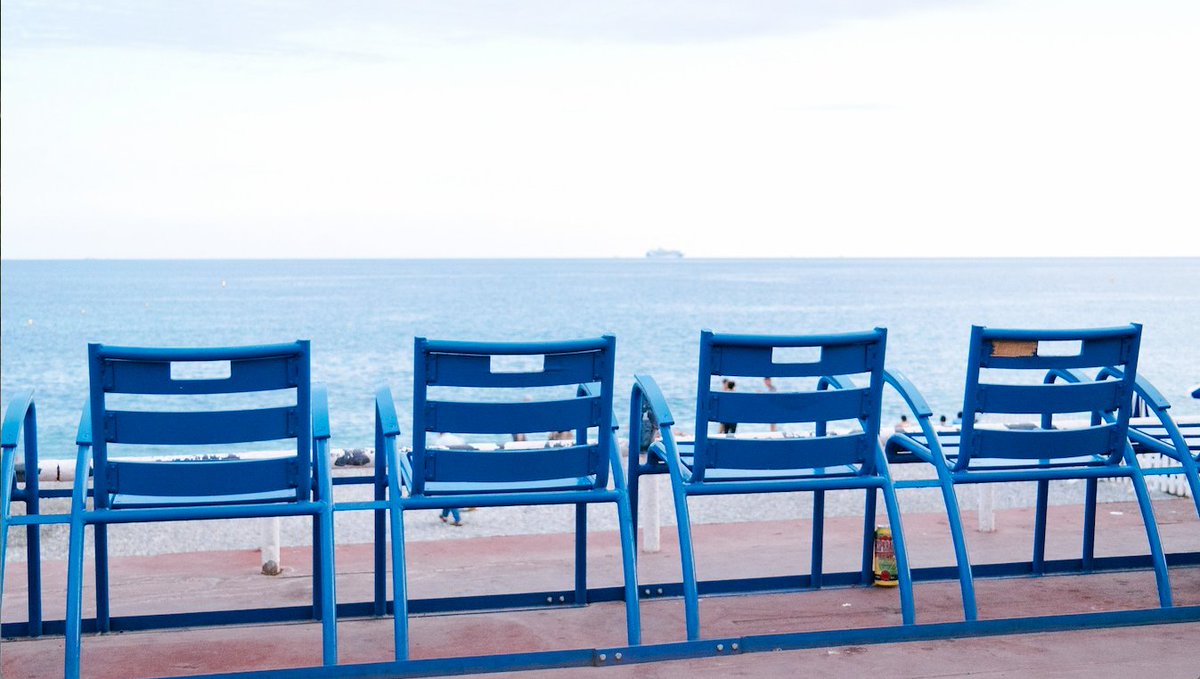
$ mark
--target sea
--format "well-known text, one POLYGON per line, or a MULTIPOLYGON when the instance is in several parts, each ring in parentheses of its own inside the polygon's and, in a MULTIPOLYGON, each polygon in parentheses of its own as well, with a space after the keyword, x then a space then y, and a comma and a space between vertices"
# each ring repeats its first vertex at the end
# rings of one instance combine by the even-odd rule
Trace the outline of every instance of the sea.
MULTIPOLYGON (((937 414, 952 417, 960 409, 969 326, 1056 328, 1110 326, 1136 322, 1144 325, 1140 370, 1173 404, 1176 416, 1200 414, 1200 402, 1189 396, 1200 380, 1200 259, 677 259, 340 260, 4 261, 0 264, 0 398, 4 407, 23 390, 34 389, 41 458, 71 458, 75 455, 74 436, 86 394, 86 344, 92 342, 136 346, 223 346, 311 339, 313 379, 329 388, 333 448, 373 446, 373 395, 379 384, 391 387, 406 436, 411 422, 413 339, 512 340, 566 339, 611 334, 617 336, 617 411, 623 424, 634 373, 650 374, 658 380, 681 427, 692 428, 699 331, 794 334, 838 332, 883 327, 889 329, 886 364, 904 373, 920 390, 937 414)), ((895 420, 905 411, 899 398, 888 397, 884 417, 895 420)))

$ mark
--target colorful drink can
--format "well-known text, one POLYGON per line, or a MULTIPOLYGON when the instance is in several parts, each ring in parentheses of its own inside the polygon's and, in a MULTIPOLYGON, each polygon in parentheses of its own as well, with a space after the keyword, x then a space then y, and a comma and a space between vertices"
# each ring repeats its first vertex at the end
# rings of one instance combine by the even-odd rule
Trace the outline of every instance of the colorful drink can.
POLYGON ((874 543, 873 578, 875 586, 885 586, 889 587, 898 585, 898 572, 892 535, 889 527, 876 527, 874 543))

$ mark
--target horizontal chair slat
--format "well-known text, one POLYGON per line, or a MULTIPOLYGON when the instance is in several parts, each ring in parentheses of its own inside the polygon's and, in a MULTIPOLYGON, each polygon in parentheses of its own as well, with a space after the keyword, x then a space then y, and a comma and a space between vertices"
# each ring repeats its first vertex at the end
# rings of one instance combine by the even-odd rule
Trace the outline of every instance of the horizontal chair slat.
POLYGON ((416 338, 416 342, 432 353, 451 354, 531 355, 559 353, 575 353, 605 350, 611 338, 607 337, 541 342, 486 342, 416 338))
POLYGON ((269 357, 264 358, 230 361, 230 375, 226 378, 198 379, 172 379, 171 361, 154 362, 111 360, 105 362, 105 391, 111 393, 168 395, 173 394, 189 395, 250 392, 292 388, 297 386, 298 372, 294 363, 296 357, 269 357))
POLYGON ((710 370, 712 374, 729 376, 814 377, 853 374, 869 371, 872 362, 868 350, 871 345, 864 343, 824 346, 817 361, 803 363, 789 363, 773 362, 773 348, 769 346, 731 346, 714 344, 710 351, 711 361, 710 370))
POLYGON ((1118 409, 1123 390, 1121 382, 1113 380, 1098 382, 1064 383, 1029 385, 980 384, 977 405, 980 412, 1014 414, 1034 414, 1072 413, 1098 411, 1109 412, 1118 409))
POLYGON ((709 468, 765 470, 776 469, 805 469, 863 463, 869 453, 872 443, 866 433, 807 438, 761 439, 709 438, 707 444, 708 448, 709 468))
POLYGON ((1107 424, 1079 429, 1057 430, 1034 429, 1030 430, 990 429, 975 428, 972 437, 971 458, 1051 459, 1110 454, 1116 444, 1117 424, 1107 424))
POLYGON ((501 403, 459 402, 451 401, 430 401, 426 403, 425 418, 425 430, 431 432, 477 433, 519 433, 569 431, 582 427, 599 426, 601 407, 599 397, 577 397, 556 401, 501 403))
POLYGON ((870 391, 864 388, 810 392, 764 393, 712 392, 709 396, 709 421, 722 422, 771 423, 791 423, 857 419, 868 414, 870 391))
POLYGON ((506 483, 584 477, 594 473, 593 461, 599 459, 597 445, 530 450, 508 451, 464 451, 449 449, 432 449, 427 452, 426 473, 427 479, 442 482, 483 482, 506 483))
POLYGON ((151 348, 118 346, 97 344, 97 357, 101 359, 167 361, 201 361, 244 360, 280 356, 302 356, 306 349, 306 341, 292 343, 216 348, 151 348))
POLYGON ((426 379, 429 386, 519 388, 570 385, 599 381, 602 358, 599 350, 565 354, 544 354, 542 370, 526 372, 493 372, 492 357, 487 355, 432 353, 427 358, 426 379))
MULTIPOLYGON (((1031 343, 1027 351, 1042 351, 1041 347, 1033 348, 1034 339, 1025 340, 1020 338, 990 337, 985 333, 984 342, 985 350, 980 357, 980 366, 987 368, 1010 369, 1077 369, 1123 365, 1131 356, 1135 336, 1131 334, 1081 340, 1080 354, 1063 356, 1053 355, 1027 354, 1025 347, 1015 347, 1017 351, 1010 352, 1005 350, 1010 346, 1023 343, 1031 343), (1012 352, 1019 355, 1005 355, 1012 352)), ((1040 337, 1040 341, 1070 341, 1079 337, 1054 335, 1040 337)))
POLYGON ((108 461, 107 472, 110 492, 137 495, 151 495, 175 497, 236 495, 291 488, 295 487, 297 479, 297 462, 295 457, 254 460, 225 460, 144 462, 108 461))
POLYGON ((105 440, 111 443, 161 445, 210 445, 275 440, 295 437, 299 418, 296 406, 233 411, 188 412, 134 411, 109 411, 104 425, 105 440))

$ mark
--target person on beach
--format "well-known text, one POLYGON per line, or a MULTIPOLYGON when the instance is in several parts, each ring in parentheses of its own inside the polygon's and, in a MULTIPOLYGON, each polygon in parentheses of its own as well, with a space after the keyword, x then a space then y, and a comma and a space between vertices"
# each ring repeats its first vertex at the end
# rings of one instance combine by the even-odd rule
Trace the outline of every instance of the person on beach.
MULTIPOLYGON (((459 436, 448 432, 443 432, 438 435, 433 444, 440 447, 449 448, 462 447, 467 445, 465 440, 459 436)), ((443 508, 439 516, 441 521, 457 527, 463 526, 461 519, 460 508, 443 508)))
MULTIPOLYGON (((718 428, 718 434, 732 434, 736 433, 737 423, 730 423, 720 422, 718 428)), ((722 391, 729 392, 733 392, 735 389, 735 382, 727 378, 722 378, 722 391)))
MULTIPOLYGON (((763 378, 763 383, 765 390, 769 393, 775 393, 777 389, 772 382, 772 378, 768 376, 763 378)), ((769 431, 773 432, 777 431, 777 423, 769 423, 769 431)))
POLYGON ((451 517, 454 520, 450 524, 457 527, 463 526, 459 508, 442 508, 439 518, 444 523, 448 522, 451 517))
POLYGON ((659 425, 655 416, 650 407, 648 402, 643 401, 639 449, 640 454, 648 451, 649 447, 659 438, 659 425))

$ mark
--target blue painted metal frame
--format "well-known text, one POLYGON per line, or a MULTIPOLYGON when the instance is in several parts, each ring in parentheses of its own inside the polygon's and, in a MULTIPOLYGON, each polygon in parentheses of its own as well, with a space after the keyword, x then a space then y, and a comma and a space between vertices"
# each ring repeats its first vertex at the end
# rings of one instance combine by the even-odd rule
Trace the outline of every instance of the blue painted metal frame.
MULTIPOLYGON (((586 604, 586 505, 594 503, 614 503, 617 509, 623 561, 627 638, 631 646, 640 643, 640 620, 629 496, 620 467, 613 414, 615 337, 606 336, 596 339, 554 342, 466 342, 415 340, 413 443, 411 452, 402 452, 397 445, 400 430, 390 387, 383 385, 376 392, 376 498, 382 495, 379 480, 385 479, 387 521, 390 525, 395 659, 400 661, 408 658, 408 619, 411 605, 407 597, 403 515, 406 510, 458 507, 569 504, 576 506, 575 588, 571 601, 586 604), (575 445, 538 451, 498 451, 483 453, 431 448, 426 443, 426 433, 443 431, 505 434, 574 428, 575 445), (484 389, 544 386, 576 386, 575 398, 545 401, 485 402, 444 401, 429 397, 429 389, 440 385, 484 389), (543 356, 544 368, 523 372, 493 372, 490 366, 493 356, 543 356), (456 455, 476 464, 454 464, 456 455), (588 432, 594 427, 597 439, 590 442, 588 432)), ((385 610, 380 523, 377 515, 375 613, 385 610)), ((379 501, 358 507, 379 511, 379 501)))
POLYGON ((898 568, 902 622, 911 625, 915 619, 911 577, 895 489, 879 442, 880 412, 887 330, 878 328, 870 332, 799 336, 733 335, 701 331, 695 436, 690 456, 675 439, 673 414, 653 377, 637 374, 631 394, 629 475, 635 527, 638 489, 641 475, 666 473, 670 476, 679 536, 687 640, 700 639, 699 596, 701 587, 696 575, 687 498, 706 495, 809 491, 814 493, 811 584, 820 588, 823 574, 823 494, 830 490, 859 489, 866 490, 860 584, 871 585, 877 492, 882 492, 892 529, 898 568), (813 439, 713 439, 708 434, 708 423, 733 420, 755 422, 814 422, 813 439), (766 377, 801 376, 819 378, 816 391, 760 394, 712 393, 709 389, 712 376, 766 377), (820 359, 809 363, 774 362, 774 349, 796 347, 820 350, 820 359), (647 447, 647 461, 642 463, 636 441, 647 413, 661 438, 647 447), (828 420, 858 420, 862 430, 859 434, 829 436, 828 420), (846 375, 868 373, 868 386, 856 387, 846 375))
MULTIPOLYGON (((1144 478, 1128 438, 1141 326, 1134 324, 1116 328, 1072 330, 1003 330, 976 326, 972 328, 961 431, 944 437, 931 424, 932 411, 912 383, 896 371, 884 377, 905 401, 921 430, 920 436, 897 432, 887 440, 886 452, 891 463, 925 462, 933 466, 946 508, 958 570, 965 620, 974 621, 978 617, 973 578, 954 486, 958 484, 1021 481, 1034 481, 1038 484, 1033 553, 1027 567, 1033 576, 1046 573, 1045 542, 1049 481, 1082 478, 1087 484, 1081 566, 1086 573, 1095 565, 1094 548, 1096 481, 1109 476, 1131 479, 1146 530, 1161 608, 1171 607, 1171 597, 1167 567, 1144 478), (1054 413, 1092 412, 1092 422, 1086 433, 1101 432, 1104 436, 1088 438, 1095 445, 1089 452, 1069 448, 1079 442, 1075 432, 1053 429, 1054 413), (993 412, 1039 414, 1039 427, 1017 431, 975 427, 976 414, 993 412), (981 371, 987 368, 1044 372, 1043 384, 1019 387, 982 382, 981 371), (1039 342, 1080 342, 1080 353, 1075 356, 1041 356, 1036 352, 1039 342), (1098 368, 1099 379, 1090 385, 1079 377, 1081 368, 1098 368), (1109 386, 1097 387, 1106 377, 1116 380, 1109 386), (1066 440, 1069 450, 1056 447, 1066 440)), ((932 482, 898 482, 897 487, 926 487, 932 482)))
POLYGON ((309 342, 222 348, 135 348, 89 344, 90 397, 80 421, 70 524, 66 625, 65 677, 78 677, 83 626, 81 612, 84 528, 94 526, 97 611, 94 627, 99 632, 111 631, 108 595, 107 524, 118 523, 308 515, 314 520, 314 581, 312 617, 321 619, 323 661, 328 667, 337 663, 331 476, 327 447, 330 434, 325 389, 311 384, 309 342), (134 463, 108 458, 108 443, 152 441, 160 445, 269 440, 294 437, 297 447, 288 470, 275 469, 254 488, 239 476, 247 467, 236 460, 206 461, 203 468, 160 462, 163 474, 120 475, 123 468, 134 463), (236 436, 225 432, 215 435, 203 429, 232 419, 229 411, 188 412, 184 417, 124 418, 106 404, 107 393, 198 395, 276 390, 295 389, 296 406, 289 410, 281 429, 277 408, 236 411, 236 436), (170 367, 173 362, 227 362, 231 373, 225 378, 185 380, 171 378, 170 367), (181 471, 211 478, 206 496, 197 495, 181 471), (129 509, 120 507, 120 492, 147 495, 146 490, 156 491, 129 509), (236 482, 238 495, 220 494, 217 479, 224 473, 236 482), (257 490, 267 497, 253 502, 239 495, 257 490), (91 494, 94 507, 88 510, 85 499, 91 494), (87 487, 91 462, 92 489, 87 487))

